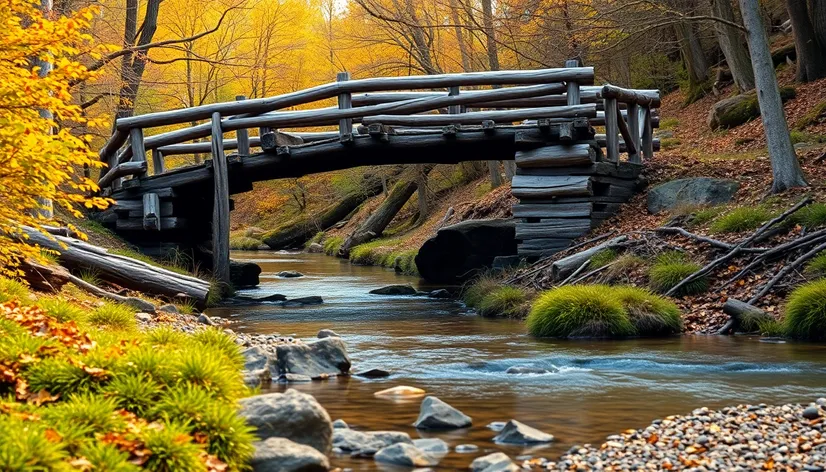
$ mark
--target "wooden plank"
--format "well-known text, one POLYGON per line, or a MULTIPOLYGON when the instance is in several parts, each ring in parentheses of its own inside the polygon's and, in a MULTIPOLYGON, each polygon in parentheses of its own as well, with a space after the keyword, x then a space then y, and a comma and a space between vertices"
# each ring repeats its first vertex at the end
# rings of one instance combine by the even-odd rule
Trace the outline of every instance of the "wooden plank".
MULTIPOLYGON (((490 100, 487 95, 494 90, 466 90, 461 93, 474 99, 470 102, 464 106, 476 108, 518 108, 552 106, 559 106, 568 104, 566 91, 567 87, 560 84, 559 90, 552 94, 518 99, 490 100)), ((414 99, 428 98, 443 96, 444 92, 384 92, 382 93, 373 93, 357 94, 352 96, 353 106, 357 107, 396 102, 414 99)), ((584 90, 580 87, 580 103, 597 103, 601 100, 599 90, 584 90)))
POLYGON ((130 132, 116 129, 110 138, 106 142, 99 152, 100 160, 105 163, 109 163, 111 160, 117 153, 120 147, 125 144, 129 136, 130 132))
POLYGON ((518 198, 542 198, 568 196, 587 196, 592 195, 592 191, 590 178, 585 176, 557 176, 553 177, 541 176, 534 176, 516 175, 512 182, 512 194, 518 198))
POLYGON ((561 219, 559 220, 549 220, 536 223, 528 223, 516 222, 516 239, 524 241, 532 239, 557 238, 576 238, 585 234, 591 229, 591 223, 590 219, 583 219, 579 220, 571 219, 561 219))
POLYGON ((641 149, 640 145, 641 141, 640 118, 640 108, 635 102, 628 105, 628 125, 630 137, 633 144, 633 146, 625 146, 628 150, 628 161, 634 163, 641 163, 641 149))
MULTIPOLYGON (((245 128, 241 128, 236 131, 237 143, 238 155, 245 156, 250 154, 250 149, 251 145, 249 137, 249 130, 245 128)), ((246 100, 246 96, 242 95, 236 95, 236 101, 242 101, 246 100)))
POLYGON ((451 74, 371 78, 351 81, 343 83, 331 83, 273 97, 249 100, 241 103, 231 102, 212 104, 117 119, 116 124, 117 129, 127 129, 137 127, 154 127, 208 119, 215 111, 224 116, 244 114, 257 114, 334 97, 341 93, 359 93, 377 91, 435 88, 455 86, 501 85, 510 84, 544 84, 574 80, 582 84, 592 84, 594 79, 594 67, 566 68, 536 70, 471 72, 451 74))
MULTIPOLYGON (((339 131, 339 138, 341 142, 348 142, 352 141, 352 132, 353 122, 352 118, 341 118, 338 123, 339 131)), ((343 92, 338 95, 338 110, 346 110, 352 108, 351 92, 343 92)), ((345 82, 350 80, 350 75, 347 71, 343 72, 337 73, 336 80, 339 83, 345 82)))
POLYGON ((626 121, 627 118, 623 118, 623 116, 618 109, 617 112, 617 123, 619 131, 626 143, 626 148, 629 155, 637 152, 634 145, 634 141, 632 137, 630 132, 629 127, 626 121))
POLYGON ((161 230, 159 221, 161 217, 159 197, 154 193, 149 192, 143 195, 142 203, 143 205, 143 212, 142 216, 143 222, 143 228, 146 230, 161 230))
MULTIPOLYGON (((140 128, 134 128, 130 130, 130 146, 132 147, 133 151, 131 158, 131 162, 146 162, 146 150, 144 146, 144 139, 143 130, 140 128)), ((146 174, 145 169, 143 174, 138 174, 138 176, 142 176, 146 174)))
MULTIPOLYGON (((135 218, 142 217, 143 213, 143 204, 142 200, 119 200, 109 207, 114 211, 120 214, 128 214, 128 218, 135 218)), ((161 212, 160 216, 170 216, 173 211, 173 203, 169 201, 162 201, 159 207, 161 212)), ((151 192, 157 196, 159 192, 151 192)))
POLYGON ((517 204, 512 207, 512 213, 514 218, 566 218, 589 217, 592 211, 593 205, 591 202, 564 204, 543 204, 527 203, 531 201, 526 201, 526 203, 522 203, 517 204))
POLYGON ((557 249, 535 250, 524 249, 519 245, 517 251, 519 256, 525 258, 538 258, 547 257, 555 254, 562 251, 565 248, 557 249))
POLYGON ((538 238, 534 239, 526 239, 518 244, 518 250, 522 250, 522 249, 531 251, 534 250, 560 250, 570 246, 572 239, 570 238, 538 238))
POLYGON ((116 167, 108 171, 98 182, 99 187, 103 188, 107 187, 115 181, 115 180, 125 176, 139 175, 145 175, 147 170, 147 164, 145 160, 140 162, 128 162, 117 165, 116 167))
POLYGON ((594 103, 569 106, 533 108, 512 110, 490 111, 469 112, 456 117, 452 115, 381 115, 365 116, 361 122, 366 124, 375 123, 381 123, 387 125, 418 126, 442 126, 452 124, 481 124, 482 121, 491 120, 502 123, 507 122, 514 122, 528 119, 553 118, 596 117, 596 109, 594 103))
MULTIPOLYGON (((458 114, 462 113, 462 105, 450 105, 448 108, 448 114, 458 114)), ((458 96, 460 93, 460 87, 456 86, 453 86, 449 88, 448 96, 458 96)))
POLYGON ((157 175, 165 173, 165 164, 163 152, 159 149, 152 150, 153 171, 153 175, 157 175))
MULTIPOLYGON (((121 231, 144 231, 144 223, 142 218, 136 218, 134 219, 118 219, 116 223, 116 230, 121 231)), ((166 230, 187 229, 187 223, 186 219, 177 217, 171 217, 163 218, 160 218, 160 230, 166 230)))
POLYGON ((616 163, 619 162, 619 157, 618 134, 619 132, 617 114, 618 109, 616 99, 610 98, 606 98, 604 101, 605 110, 604 114, 605 118, 606 140, 606 152, 608 162, 616 163))
POLYGON ((653 158, 653 154, 655 150, 659 150, 660 140, 653 138, 653 132, 651 120, 651 109, 648 107, 643 107, 642 125, 643 129, 641 139, 642 157, 647 161, 653 158))
POLYGON ((212 235, 213 275, 218 282, 228 287, 230 283, 229 236, 230 213, 229 204, 229 189, 228 166, 224 153, 222 140, 223 132, 220 113, 216 112, 212 114, 212 139, 213 147, 212 152, 214 184, 213 214, 212 225, 212 235))
POLYGON ((622 178, 625 179, 633 179, 637 178, 643 167, 638 165, 632 166, 622 161, 619 166, 606 162, 598 162, 589 166, 565 168, 517 168, 517 175, 550 176, 579 175, 602 175, 622 178))
MULTIPOLYGON (((173 216, 174 210, 173 206, 171 202, 160 202, 159 208, 161 217, 166 217, 173 216)), ((139 218, 143 218, 143 212, 142 208, 137 210, 131 210, 127 212, 118 211, 116 212, 122 215, 126 215, 126 219, 139 218)))
POLYGON ((660 100, 659 91, 647 91, 627 89, 618 87, 608 84, 603 86, 601 96, 605 98, 615 99, 627 103, 632 103, 643 106, 652 107, 660 107, 660 100))
POLYGON ((515 152, 515 159, 517 167, 523 168, 536 167, 566 167, 582 165, 591 165, 595 160, 596 154, 593 148, 588 144, 574 144, 570 145, 562 144, 558 144, 529 150, 519 151, 515 152))

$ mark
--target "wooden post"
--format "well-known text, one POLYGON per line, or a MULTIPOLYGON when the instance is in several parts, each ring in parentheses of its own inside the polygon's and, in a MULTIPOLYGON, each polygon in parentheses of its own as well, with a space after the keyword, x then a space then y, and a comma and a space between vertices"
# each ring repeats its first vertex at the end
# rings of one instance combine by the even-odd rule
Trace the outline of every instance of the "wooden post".
POLYGON ((229 251, 229 213, 228 166, 223 150, 223 136, 220 113, 216 112, 212 114, 212 151, 214 186, 214 199, 212 229, 213 275, 218 282, 229 288, 230 282, 229 251))
POLYGON ((643 107, 642 135, 641 140, 642 155, 645 160, 653 159, 654 146, 653 133, 651 118, 651 107, 643 107))
POLYGON ((617 115, 618 107, 617 100, 612 98, 606 98, 604 101, 604 109, 606 136, 606 151, 608 162, 619 163, 619 158, 618 120, 617 115))
POLYGON ((159 175, 165 173, 165 165, 163 152, 158 149, 152 149, 153 172, 154 171, 153 175, 159 175))
MULTIPOLYGON (((132 128, 130 131, 130 144, 132 148, 132 153, 131 162, 146 162, 146 153, 144 143, 143 128, 132 128)), ((135 177, 142 177, 146 174, 138 175, 135 177)))
MULTIPOLYGON (((237 143, 237 152, 239 156, 248 156, 250 153, 250 149, 249 134, 247 128, 243 128, 236 131, 237 143)), ((237 95, 236 98, 237 101, 241 101, 246 100, 246 96, 242 95, 237 95)))
POLYGON ((639 105, 635 103, 628 103, 627 108, 627 121, 631 139, 633 143, 633 150, 630 146, 626 146, 629 151, 628 156, 629 162, 638 164, 642 162, 640 152, 640 135, 641 137, 640 122, 639 105))
MULTIPOLYGON (((567 97, 567 105, 573 105, 580 104, 581 101, 579 83, 574 80, 570 80, 567 84, 567 89, 566 93, 567 97)), ((579 67, 580 65, 579 60, 575 59, 565 61, 565 68, 574 67, 579 67)))
MULTIPOLYGON (((339 120, 339 137, 341 142, 351 142, 353 138, 352 135, 352 118, 344 118, 339 120)), ((350 92, 344 93, 338 95, 338 109, 348 109, 352 107, 352 98, 350 92)), ((350 80, 350 75, 347 71, 338 73, 336 78, 337 82, 344 82, 350 80)))
MULTIPOLYGON (((462 105, 449 105, 448 110, 449 114, 458 114, 462 113, 462 105)), ((448 96, 458 96, 460 93, 460 86, 450 86, 448 96)))
POLYGON ((146 230, 161 230, 160 217, 160 205, 157 193, 145 193, 142 201, 143 209, 143 228, 146 230))

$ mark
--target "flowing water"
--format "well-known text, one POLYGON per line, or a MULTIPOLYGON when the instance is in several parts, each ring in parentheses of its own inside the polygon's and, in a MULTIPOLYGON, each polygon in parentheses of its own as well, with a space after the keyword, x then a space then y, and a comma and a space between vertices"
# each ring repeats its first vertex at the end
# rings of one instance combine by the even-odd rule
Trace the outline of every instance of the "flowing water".
MULTIPOLYGON (((752 337, 687 336, 656 340, 588 341, 539 340, 526 335, 522 322, 485 319, 470 313, 460 302, 416 297, 368 295, 368 291, 390 284, 409 283, 424 289, 417 278, 402 276, 384 268, 357 266, 324 255, 269 252, 235 252, 232 258, 257 262, 263 269, 260 286, 243 294, 257 297, 278 293, 291 297, 321 295, 324 305, 284 308, 272 305, 212 309, 209 313, 239 321, 233 328, 244 332, 288 335, 313 339, 320 328, 332 328, 346 340, 355 371, 378 367, 393 372, 390 378, 373 380, 349 377, 289 386, 314 395, 334 419, 343 418, 353 429, 406 431, 413 437, 440 437, 452 445, 476 444, 480 451, 470 454, 451 453, 439 463, 442 470, 464 469, 474 457, 499 450, 512 456, 529 455, 557 458, 574 444, 601 443, 607 435, 648 425, 652 420, 706 406, 712 408, 743 403, 808 402, 826 394, 826 345, 761 342, 752 337), (421 398, 399 401, 376 398, 373 393, 400 384, 425 389, 473 418, 472 428, 444 433, 419 432, 411 426, 417 416, 421 398), (555 435, 556 441, 543 449, 495 445, 490 439, 496 434, 485 426, 491 422, 515 419, 555 435), (506 375, 506 368, 518 365, 559 368, 557 373, 538 375, 506 375), (277 278, 276 272, 295 269, 306 276, 296 279, 277 278)), ((373 460, 334 457, 334 465, 360 470, 377 470, 373 460)))

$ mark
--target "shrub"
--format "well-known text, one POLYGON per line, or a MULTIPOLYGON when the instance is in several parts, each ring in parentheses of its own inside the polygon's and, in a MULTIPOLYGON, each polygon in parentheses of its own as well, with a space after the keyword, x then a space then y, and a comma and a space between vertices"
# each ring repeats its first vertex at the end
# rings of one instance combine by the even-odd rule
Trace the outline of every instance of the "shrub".
POLYGON ((772 212, 761 206, 751 207, 746 207, 736 208, 712 222, 710 229, 712 233, 735 233, 759 228, 763 223, 769 220, 773 216, 772 212))
POLYGON ((817 277, 822 277, 826 276, 826 251, 822 251, 809 261, 807 265, 805 270, 807 274, 817 277))
POLYGON ((136 329, 136 322, 134 314, 134 309, 128 306, 111 302, 106 302, 89 314, 87 321, 93 325, 105 329, 131 331, 136 329))
POLYGON ((27 286, 17 280, 3 277, 0 277, 0 303, 4 303, 13 300, 17 300, 21 303, 27 303, 30 299, 30 294, 27 286))
POLYGON ((487 275, 482 275, 471 283, 465 286, 462 293, 462 299, 467 306, 473 308, 478 308, 485 295, 495 290, 501 286, 501 283, 496 279, 487 275))
POLYGON ((478 309, 480 315, 488 317, 498 316, 517 317, 524 316, 528 310, 526 291, 522 287, 506 286, 500 286, 486 293, 479 302, 478 309))
POLYGON ((671 301, 641 288, 627 286, 619 286, 614 288, 614 296, 618 298, 626 310, 631 321, 635 328, 638 335, 643 336, 662 336, 680 333, 682 329, 682 321, 680 309, 671 301))
POLYGON ((602 285, 576 285, 561 287, 547 291, 535 300, 527 320, 527 326, 530 333, 535 336, 546 337, 621 337, 634 335, 636 331, 624 307, 610 286, 602 285))
POLYGON ((230 249, 235 250, 256 250, 263 244, 260 240, 253 238, 245 236, 239 236, 238 235, 230 237, 229 242, 230 249))
POLYGON ((784 330, 787 336, 794 338, 817 341, 826 339, 826 279, 822 279, 799 286, 789 295, 786 306, 786 311, 784 323, 784 330))
POLYGON ((38 300, 37 305, 61 322, 72 321, 79 322, 84 320, 86 316, 85 310, 81 307, 59 297, 43 297, 38 300))
MULTIPOLYGON (((649 282, 652 289, 657 292, 663 293, 670 290, 687 277, 701 268, 701 266, 688 260, 686 256, 678 252, 668 252, 660 255, 649 271, 649 282)), ((708 277, 700 277, 681 287, 676 294, 679 296, 691 295, 705 292, 708 288, 709 282, 708 277)))

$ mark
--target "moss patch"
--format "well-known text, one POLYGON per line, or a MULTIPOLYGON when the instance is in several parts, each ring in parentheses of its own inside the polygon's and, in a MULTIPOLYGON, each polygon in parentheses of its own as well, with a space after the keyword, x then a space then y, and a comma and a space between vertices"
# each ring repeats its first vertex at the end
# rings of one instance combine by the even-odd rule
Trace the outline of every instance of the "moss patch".
POLYGON ((239 235, 235 235, 230 237, 229 241, 230 249, 235 250, 256 250, 263 244, 260 240, 253 238, 239 235))

